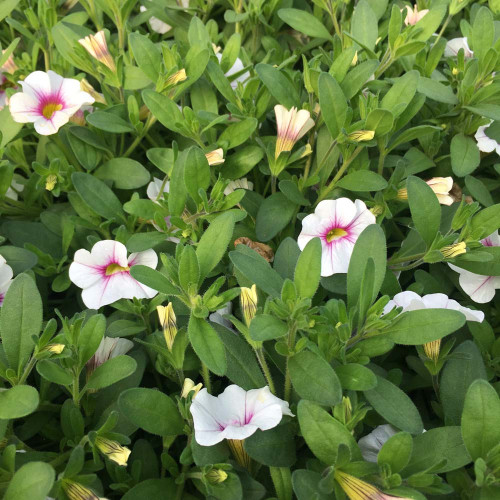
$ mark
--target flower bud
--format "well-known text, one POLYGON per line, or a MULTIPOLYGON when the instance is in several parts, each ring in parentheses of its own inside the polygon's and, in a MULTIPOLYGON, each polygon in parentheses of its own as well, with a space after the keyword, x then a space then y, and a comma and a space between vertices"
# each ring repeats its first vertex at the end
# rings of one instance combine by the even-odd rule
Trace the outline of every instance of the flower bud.
POLYGON ((426 343, 423 346, 424 351, 427 357, 433 361, 436 364, 439 358, 440 349, 441 343, 441 339, 438 339, 438 340, 426 343))
POLYGON ((172 303, 170 303, 166 306, 157 306, 157 311, 160 323, 162 327, 165 340, 167 347, 171 352, 174 342, 175 338, 177 334, 176 317, 173 308, 172 303))
MULTIPOLYGON (((18 68, 13 59, 12 53, 8 58, 6 62, 2 65, 2 70, 11 74, 13 74, 18 68)), ((3 50, 2 53, 5 53, 5 50, 3 50)))
POLYGON ((227 479, 228 475, 227 474, 224 470, 214 468, 207 472, 204 477, 210 484, 214 485, 219 484, 223 482, 227 479))
POLYGON ((351 133, 348 135, 348 139, 355 142, 369 141, 373 139, 375 135, 375 131, 369 130, 360 130, 351 133))
POLYGON ((84 78, 80 81, 80 87, 82 91, 86 92, 92 96, 96 102, 104 104, 106 104, 106 102, 103 96, 103 95, 96 91, 92 85, 84 78))
POLYGON ((131 452, 131 450, 121 445, 116 441, 112 440, 99 436, 95 439, 95 445, 101 453, 116 463, 121 466, 126 466, 128 458, 131 452))
POLYGON ((46 180, 45 189, 49 191, 52 191, 57 183, 57 176, 53 174, 51 174, 47 176, 46 180))
POLYGON ((186 80, 187 79, 187 75, 185 69, 181 69, 173 74, 169 77, 168 77, 166 82, 166 86, 174 86, 186 80))
POLYGON ((447 246, 444 247, 440 250, 444 257, 448 259, 454 258, 458 256, 459 255, 466 253, 466 243, 462 241, 462 242, 447 246))
POLYGON ((255 316, 257 309, 258 296, 257 295, 256 285, 254 283, 251 288, 243 287, 241 289, 240 301, 242 310, 246 325, 249 326, 252 320, 255 316))
POLYGON ((277 126, 277 139, 275 151, 276 160, 282 152, 287 152, 291 151, 296 142, 302 137, 314 126, 314 122, 310 116, 310 112, 306 110, 297 110, 296 106, 288 110, 283 105, 275 105, 275 111, 277 126))
POLYGON ((57 355, 62 353, 65 348, 65 345, 60 343, 55 343, 57 344, 49 344, 43 349, 46 351, 57 355))
POLYGON ((62 487, 69 500, 106 500, 106 499, 99 497, 91 490, 85 486, 79 483, 66 479, 62 480, 62 487))
POLYGON ((108 49, 107 45, 104 31, 99 31, 94 35, 90 35, 78 41, 87 51, 91 56, 101 63, 108 67, 112 72, 116 72, 116 66, 114 61, 108 49))
POLYGON ((190 393, 194 392, 192 399, 196 396, 203 386, 202 382, 196 385, 195 385, 193 380, 189 378, 185 378, 181 394, 181 398, 187 398, 190 393))
POLYGON ((205 155, 210 166, 220 165, 220 164, 224 163, 223 150, 222 148, 219 148, 215 150, 210 152, 205 155))

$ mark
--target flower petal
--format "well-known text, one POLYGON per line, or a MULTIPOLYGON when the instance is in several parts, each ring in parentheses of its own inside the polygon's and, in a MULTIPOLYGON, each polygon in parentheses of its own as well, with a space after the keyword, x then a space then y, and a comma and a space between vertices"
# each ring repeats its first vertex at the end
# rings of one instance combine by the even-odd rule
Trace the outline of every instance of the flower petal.
POLYGON ((144 251, 130 254, 128 258, 128 265, 131 267, 135 265, 143 265, 155 269, 158 263, 158 257, 155 251, 150 249, 144 251))
POLYGON ((42 116, 39 111, 37 100, 31 95, 19 91, 10 98, 9 107, 12 117, 15 122, 22 123, 34 122, 42 116))

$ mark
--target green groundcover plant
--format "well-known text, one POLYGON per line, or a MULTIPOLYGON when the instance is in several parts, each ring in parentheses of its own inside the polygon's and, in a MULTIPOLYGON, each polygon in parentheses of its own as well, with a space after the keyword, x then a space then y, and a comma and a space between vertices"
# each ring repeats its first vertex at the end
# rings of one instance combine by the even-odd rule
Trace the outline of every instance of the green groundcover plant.
POLYGON ((0 497, 6 500, 165 499, 277 500, 500 499, 500 301, 496 291, 500 286, 500 0, 437 0, 179 0, 0 0, 0 497))

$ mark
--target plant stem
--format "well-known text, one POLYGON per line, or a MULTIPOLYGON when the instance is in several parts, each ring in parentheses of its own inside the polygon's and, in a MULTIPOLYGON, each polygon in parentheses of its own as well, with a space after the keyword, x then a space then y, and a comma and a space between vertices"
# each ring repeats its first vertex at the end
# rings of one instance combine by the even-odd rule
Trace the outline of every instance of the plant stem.
POLYGON ((211 388, 210 373, 207 366, 202 361, 202 375, 204 382, 204 384, 209 394, 210 392, 211 394, 211 388))
POLYGON ((269 387, 272 394, 276 394, 274 383, 270 372, 269 367, 265 358, 264 352, 262 348, 255 349, 256 355, 265 377, 269 387))
POLYGON ((79 380, 79 373, 76 372, 76 369, 74 372, 72 390, 73 401, 77 408, 79 408, 80 402, 79 380))
MULTIPOLYGON (((291 394, 291 381, 289 369, 289 363, 290 355, 288 355, 286 362, 286 371, 284 391, 284 396, 285 400, 289 402, 291 394)), ((296 328, 295 323, 290 326, 288 336, 288 348, 289 352, 293 350, 295 346, 296 328)))
POLYGON ((21 385, 25 383, 29 375, 34 367, 36 363, 36 358, 32 357, 29 362, 26 366, 24 371, 17 385, 21 385))
POLYGON ((419 253, 412 255, 408 256, 404 256, 397 258, 393 258, 389 259, 388 264, 390 265, 400 263, 409 262, 413 260, 417 260, 422 258, 425 254, 426 253, 419 253))
POLYGON ((123 156, 126 157, 130 156, 130 155, 145 136, 153 124, 155 123, 156 119, 151 113, 149 116, 142 132, 132 143, 126 151, 123 156))

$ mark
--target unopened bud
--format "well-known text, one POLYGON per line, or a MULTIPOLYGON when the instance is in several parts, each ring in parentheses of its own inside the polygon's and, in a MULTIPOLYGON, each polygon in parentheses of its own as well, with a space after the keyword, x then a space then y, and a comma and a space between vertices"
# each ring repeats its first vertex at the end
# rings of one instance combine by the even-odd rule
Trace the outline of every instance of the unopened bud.
POLYGON ((203 384, 199 382, 196 386, 194 382, 194 381, 189 378, 185 378, 181 394, 181 398, 187 398, 190 393, 194 392, 192 399, 196 396, 203 386, 203 384))
POLYGON ((186 80, 187 79, 187 75, 185 69, 182 69, 169 76, 166 82, 166 86, 174 86, 186 80))
POLYGON ((210 166, 220 165, 220 164, 224 163, 223 150, 222 148, 219 148, 206 154, 205 155, 210 166))
POLYGON ((62 353, 65 348, 65 345, 60 343, 55 343, 57 344, 50 344, 45 347, 44 350, 53 354, 55 354, 57 355, 62 353))
POLYGON ((57 183, 57 176, 53 174, 51 174, 47 176, 46 180, 45 189, 49 191, 52 191, 57 183))
POLYGON ((101 453, 116 463, 121 466, 126 466, 128 458, 131 452, 131 450, 121 445, 116 441, 112 440, 99 436, 95 439, 95 445, 101 453))
POLYGON ((205 479, 211 484, 215 485, 223 482, 227 479, 228 475, 224 470, 214 468, 205 474, 205 479))
POLYGON ((240 301, 242 310, 246 325, 249 326, 252 320, 255 316, 257 309, 258 298, 257 293, 256 286, 254 283, 251 288, 243 287, 241 289, 240 301))
POLYGON ((439 358, 441 339, 438 339, 438 340, 426 343, 423 346, 424 351, 427 357, 433 361, 436 364, 439 358))
POLYGON ((447 246, 444 247, 440 250, 444 257, 448 259, 454 258, 458 256, 459 255, 466 253, 466 243, 462 241, 462 242, 447 246))
POLYGON ((162 327, 165 340, 167 347, 171 352, 177 332, 176 317, 173 308, 172 303, 170 303, 166 306, 157 306, 157 311, 160 323, 162 327))
POLYGON ((348 135, 348 139, 355 142, 369 141, 373 139, 375 135, 375 131, 369 130, 360 130, 351 133, 348 135))

